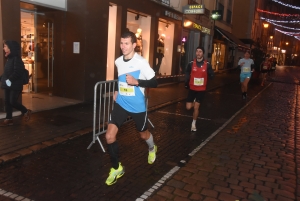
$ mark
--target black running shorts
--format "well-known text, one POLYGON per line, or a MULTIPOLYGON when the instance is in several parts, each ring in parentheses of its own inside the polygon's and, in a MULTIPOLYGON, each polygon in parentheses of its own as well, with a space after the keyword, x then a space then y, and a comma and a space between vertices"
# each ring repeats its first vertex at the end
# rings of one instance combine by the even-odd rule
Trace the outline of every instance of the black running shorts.
POLYGON ((201 103, 203 100, 205 95, 205 91, 195 91, 190 89, 188 93, 188 98, 187 96, 186 102, 194 102, 194 100, 199 103, 201 103))
POLYGON ((114 102, 114 106, 113 110, 110 115, 109 124, 115 124, 118 128, 122 127, 120 126, 125 122, 128 117, 131 117, 134 121, 136 125, 137 130, 140 132, 147 130, 147 112, 136 113, 132 113, 127 111, 120 106, 119 104, 115 103, 114 102))

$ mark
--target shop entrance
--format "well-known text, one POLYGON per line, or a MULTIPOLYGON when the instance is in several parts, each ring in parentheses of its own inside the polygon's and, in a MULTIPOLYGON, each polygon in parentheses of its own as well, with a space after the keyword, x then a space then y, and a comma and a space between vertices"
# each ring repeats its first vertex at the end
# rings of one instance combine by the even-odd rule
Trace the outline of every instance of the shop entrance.
POLYGON ((193 60, 195 57, 196 48, 200 45, 200 32, 196 31, 183 30, 182 40, 181 51, 181 60, 180 64, 181 68, 181 73, 183 73, 184 75, 187 66, 189 62, 193 60))
POLYGON ((54 49, 53 42, 54 42, 53 37, 54 25, 53 21, 51 17, 51 13, 39 13, 25 10, 21 10, 21 41, 22 59, 31 76, 30 81, 28 85, 24 85, 23 92, 28 92, 41 93, 45 94, 52 95, 53 83, 54 55, 53 54, 54 49))

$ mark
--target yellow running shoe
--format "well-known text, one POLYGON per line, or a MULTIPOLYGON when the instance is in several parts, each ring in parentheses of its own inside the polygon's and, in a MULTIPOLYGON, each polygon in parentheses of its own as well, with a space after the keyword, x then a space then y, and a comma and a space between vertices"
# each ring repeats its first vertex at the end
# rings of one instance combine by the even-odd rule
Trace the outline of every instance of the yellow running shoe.
POLYGON ((108 185, 111 185, 116 183, 118 178, 122 177, 124 175, 125 171, 124 169, 125 169, 121 164, 120 162, 119 165, 119 166, 117 170, 113 168, 110 169, 110 172, 108 177, 105 183, 108 185))
POLYGON ((156 159, 157 146, 155 145, 154 144, 154 149, 151 151, 149 151, 148 159, 148 163, 151 164, 153 164, 156 159))

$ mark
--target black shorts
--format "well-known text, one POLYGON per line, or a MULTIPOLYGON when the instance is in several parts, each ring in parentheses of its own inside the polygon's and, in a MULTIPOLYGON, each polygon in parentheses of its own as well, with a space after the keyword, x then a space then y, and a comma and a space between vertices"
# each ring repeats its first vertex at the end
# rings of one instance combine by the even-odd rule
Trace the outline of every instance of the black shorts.
POLYGON ((203 100, 205 95, 205 91, 195 91, 190 89, 188 93, 188 98, 187 96, 186 102, 194 102, 194 100, 199 103, 201 103, 203 100))
POLYGON ((137 130, 140 132, 147 130, 147 112, 136 113, 132 113, 127 111, 118 104, 114 102, 114 106, 113 110, 110 115, 109 124, 115 124, 119 129, 121 126, 126 120, 129 116, 133 119, 136 125, 137 130))
POLYGON ((268 73, 270 71, 268 70, 261 70, 261 73, 268 73))

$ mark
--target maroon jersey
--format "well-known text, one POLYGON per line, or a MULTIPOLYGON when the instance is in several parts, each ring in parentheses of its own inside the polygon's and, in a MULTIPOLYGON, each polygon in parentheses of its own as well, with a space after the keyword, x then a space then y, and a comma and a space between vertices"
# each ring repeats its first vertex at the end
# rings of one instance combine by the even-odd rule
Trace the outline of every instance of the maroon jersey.
POLYGON ((198 91, 204 91, 206 90, 208 74, 207 69, 207 61, 204 61, 204 63, 202 67, 197 67, 196 63, 196 59, 194 59, 192 66, 190 77, 190 80, 189 85, 191 90, 198 91))

